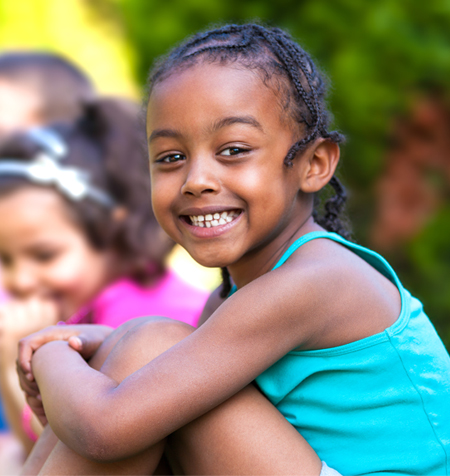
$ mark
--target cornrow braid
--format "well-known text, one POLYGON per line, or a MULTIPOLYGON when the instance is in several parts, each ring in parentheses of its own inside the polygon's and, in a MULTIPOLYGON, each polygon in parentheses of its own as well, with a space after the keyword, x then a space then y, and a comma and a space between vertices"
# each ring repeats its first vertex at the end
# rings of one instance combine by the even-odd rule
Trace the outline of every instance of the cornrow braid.
POLYGON ((222 298, 226 298, 229 294, 232 288, 229 271, 226 267, 222 267, 224 268, 221 268, 222 282, 222 287, 220 293, 220 297, 222 298))
MULTIPOLYGON (((276 80, 284 95, 285 100, 283 107, 304 131, 302 138, 292 145, 284 160, 285 166, 290 167, 297 156, 301 152, 312 142, 320 137, 339 144, 345 137, 337 131, 329 131, 330 115, 325 104, 326 83, 310 57, 286 32, 278 28, 267 28, 258 24, 247 24, 239 25, 231 24, 193 36, 159 61, 151 72, 148 81, 148 95, 150 95, 153 87, 171 75, 189 68, 201 62, 225 64, 238 63, 245 68, 258 71, 265 85, 276 80)), ((345 189, 339 180, 334 175, 329 183, 335 194, 324 203, 325 214, 320 217, 315 208, 313 215, 316 221, 327 230, 339 233, 346 238, 350 237, 346 220, 341 218, 347 197, 345 189)), ((221 294, 223 298, 229 293, 231 286, 228 270, 222 267, 223 286, 221 294)))
POLYGON ((351 239, 351 234, 347 222, 339 218, 344 209, 347 198, 347 194, 345 188, 336 176, 334 176, 330 179, 329 184, 335 191, 335 195, 328 199, 324 205, 325 211, 325 215, 322 217, 315 216, 316 222, 329 231, 337 233, 347 239, 351 239))

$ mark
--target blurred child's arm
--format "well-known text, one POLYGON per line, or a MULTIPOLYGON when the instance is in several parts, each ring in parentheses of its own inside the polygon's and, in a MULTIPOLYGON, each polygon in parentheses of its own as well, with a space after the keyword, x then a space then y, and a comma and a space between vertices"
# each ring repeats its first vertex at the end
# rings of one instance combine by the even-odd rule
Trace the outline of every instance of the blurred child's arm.
MULTIPOLYGON (((17 347, 19 339, 43 327, 56 323, 58 318, 58 312, 53 303, 36 298, 24 300, 11 300, 1 306, 0 311, 0 381, 1 393, 7 419, 14 433, 21 441, 28 453, 35 442, 23 426, 22 412, 25 406, 25 398, 20 388, 16 369, 17 347)), ((38 421, 30 415, 29 424, 33 423, 33 430, 39 434, 42 429, 38 421)))
POLYGON ((58 441, 58 440, 48 424, 44 429, 37 443, 33 448, 21 470, 21 476, 33 476, 37 475, 58 441))
MULTIPOLYGON (((276 270, 247 285, 224 302, 204 325, 142 368, 126 378, 119 384, 107 376, 90 368, 79 355, 64 342, 52 342, 37 351, 33 359, 33 371, 40 388, 48 420, 56 434, 66 445, 85 457, 107 461, 111 458, 123 458, 137 453, 159 441, 172 432, 220 404, 252 381, 257 376, 291 350, 316 338, 317 328, 313 316, 324 312, 322 300, 323 286, 317 276, 311 276, 306 272, 300 277, 289 272, 290 267, 287 263, 282 270, 276 270), (303 304, 299 313, 299 302, 303 304)), ((145 352, 141 345, 136 351, 145 352)))
POLYGON ((222 286, 220 286, 214 290, 206 302, 199 320, 197 327, 200 327, 217 309, 225 300, 226 298, 220 297, 220 294, 222 286))

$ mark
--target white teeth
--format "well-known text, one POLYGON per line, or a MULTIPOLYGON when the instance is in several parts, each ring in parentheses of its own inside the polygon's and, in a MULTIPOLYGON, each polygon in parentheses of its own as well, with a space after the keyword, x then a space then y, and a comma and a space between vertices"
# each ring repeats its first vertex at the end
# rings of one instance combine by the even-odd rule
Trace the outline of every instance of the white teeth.
POLYGON ((193 216, 189 216, 192 225, 200 227, 206 227, 208 228, 226 224, 234 220, 234 218, 238 216, 239 212, 231 210, 233 211, 224 211, 220 213, 218 212, 212 214, 193 216))

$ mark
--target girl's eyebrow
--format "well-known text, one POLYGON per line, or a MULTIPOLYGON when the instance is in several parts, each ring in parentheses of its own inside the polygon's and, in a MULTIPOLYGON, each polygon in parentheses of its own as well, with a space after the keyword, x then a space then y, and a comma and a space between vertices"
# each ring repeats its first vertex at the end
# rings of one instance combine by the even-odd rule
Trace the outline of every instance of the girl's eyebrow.
MULTIPOLYGON (((220 119, 214 123, 211 129, 212 132, 215 132, 220 129, 234 124, 245 124, 249 125, 258 129, 262 132, 264 132, 262 125, 251 115, 245 116, 231 116, 220 119)), ((151 134, 148 140, 149 144, 154 140, 161 137, 172 138, 178 138, 182 137, 182 132, 172 129, 155 129, 151 134)))
POLYGON ((242 124, 247 124, 252 126, 258 129, 262 132, 264 132, 262 125, 251 115, 245 116, 232 116, 223 118, 215 122, 212 128, 213 133, 214 132, 224 127, 239 123, 242 124))
POLYGON ((152 132, 148 139, 148 143, 150 144, 154 139, 161 137, 178 138, 182 136, 181 132, 177 131, 178 130, 166 129, 157 129, 152 132))

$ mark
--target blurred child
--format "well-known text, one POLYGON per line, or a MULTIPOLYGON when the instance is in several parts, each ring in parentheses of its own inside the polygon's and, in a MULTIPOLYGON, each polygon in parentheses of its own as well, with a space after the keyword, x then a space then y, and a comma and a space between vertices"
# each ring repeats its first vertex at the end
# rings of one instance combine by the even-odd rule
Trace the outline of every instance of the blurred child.
MULTIPOLYGON (((15 51, 0 54, 0 136, 22 129, 57 121, 61 122, 74 120, 82 114, 82 105, 96 96, 95 89, 88 77, 78 68, 64 57, 54 53, 30 51, 15 51)), ((8 467, 8 475, 14 463, 12 454, 17 455, 17 445, 15 441, 10 441, 12 436, 9 431, 0 399, 0 467, 8 467)), ((0 303, 6 299, 5 291, 0 286, 0 303)))
POLYGON ((6 139, 0 146, 0 252, 4 287, 13 298, 0 308, 0 374, 2 378, 2 391, 8 418, 13 428, 30 449, 36 427, 30 427, 30 412, 22 413, 24 399, 18 386, 15 365, 17 343, 20 338, 45 326, 58 322, 106 324, 115 328, 128 319, 142 315, 158 314, 181 320, 195 326, 206 298, 206 294, 190 286, 165 268, 164 260, 174 244, 160 229, 151 210, 147 163, 140 142, 140 126, 136 109, 128 102, 104 98, 84 106, 84 115, 72 124, 29 130, 6 139))
POLYGON ((72 121, 81 115, 83 104, 93 99, 96 95, 95 90, 87 76, 73 64, 66 59, 54 53, 38 52, 8 52, 0 55, 0 136, 23 128, 55 122, 72 121))

